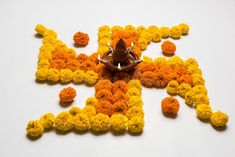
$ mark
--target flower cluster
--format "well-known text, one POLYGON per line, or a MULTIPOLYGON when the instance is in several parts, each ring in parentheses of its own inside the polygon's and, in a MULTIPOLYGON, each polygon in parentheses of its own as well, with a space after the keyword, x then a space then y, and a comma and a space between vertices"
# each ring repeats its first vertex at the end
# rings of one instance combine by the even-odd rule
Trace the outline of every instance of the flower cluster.
POLYGON ((178 111, 180 106, 178 100, 176 98, 170 97, 165 97, 167 98, 163 99, 161 105, 163 113, 167 115, 174 116, 176 115, 178 111))
POLYGON ((168 41, 164 41, 161 46, 162 50, 162 53, 167 56, 173 56, 176 50, 176 47, 174 43, 167 40, 168 41))
POLYGON ((76 90, 74 88, 70 87, 66 88, 65 88, 62 90, 61 91, 59 95, 60 101, 63 105, 64 104, 72 102, 73 100, 76 96, 76 90))
POLYGON ((79 47, 84 47, 88 44, 89 40, 89 36, 87 34, 80 32, 78 32, 74 34, 73 39, 76 45, 81 46, 79 47))

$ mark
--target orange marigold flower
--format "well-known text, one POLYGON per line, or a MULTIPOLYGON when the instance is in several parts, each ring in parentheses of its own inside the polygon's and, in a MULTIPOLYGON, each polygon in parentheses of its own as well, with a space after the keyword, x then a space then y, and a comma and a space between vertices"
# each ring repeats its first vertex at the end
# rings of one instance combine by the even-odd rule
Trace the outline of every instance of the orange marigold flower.
POLYGON ((102 89, 106 89, 111 91, 113 86, 112 82, 110 80, 106 79, 102 80, 100 80, 96 83, 95 88, 96 93, 97 92, 101 90, 102 89))
POLYGON ((179 77, 185 75, 189 74, 188 73, 188 71, 186 67, 180 66, 179 65, 175 65, 173 68, 173 70, 179 77))
POLYGON ((79 62, 75 59, 69 59, 66 64, 66 68, 71 70, 74 71, 79 69, 79 62))
POLYGON ((74 34, 73 39, 76 45, 83 47, 87 45, 89 41, 89 37, 88 34, 82 33, 83 32, 78 32, 74 34))
POLYGON ((173 116, 177 114, 178 111, 180 106, 178 100, 176 98, 170 97, 166 97, 168 98, 163 99, 161 104, 163 113, 169 115, 173 115, 173 116))
POLYGON ((135 47, 133 49, 136 54, 139 58, 141 57, 142 53, 141 49, 137 46, 133 46, 135 47))
POLYGON ((58 70, 62 69, 65 69, 66 68, 66 64, 64 60, 60 59, 55 59, 57 60, 52 60, 50 64, 50 68, 60 69, 58 70))
POLYGON ((151 71, 147 71, 145 72, 144 72, 141 78, 141 82, 144 86, 149 87, 149 88, 154 86, 155 76, 156 78, 156 73, 155 73, 151 71))
POLYGON ((189 85, 193 86, 193 80, 191 75, 183 75, 177 79, 177 81, 179 84, 184 83, 191 84, 189 85))
POLYGON ((169 41, 164 41, 162 45, 161 46, 163 54, 167 56, 170 56, 174 55, 175 51, 176 51, 176 47, 174 43, 169 41))
POLYGON ((60 59, 64 60, 65 64, 67 62, 70 57, 73 57, 69 55, 69 53, 57 51, 58 52, 54 52, 52 55, 52 60, 55 60, 60 59))
POLYGON ((82 62, 79 67, 80 70, 82 70, 86 71, 95 69, 96 64, 93 62, 89 60, 82 62))
POLYGON ((126 72, 116 72, 113 77, 113 82, 115 82, 119 80, 122 80, 126 82, 127 83, 131 80, 131 76, 126 72))
POLYGON ((102 100, 111 101, 112 97, 112 92, 110 90, 106 89, 102 89, 95 94, 96 98, 100 101, 102 100))
POLYGON ((127 102, 125 101, 119 101, 113 104, 113 114, 118 114, 118 113, 122 114, 126 114, 128 108, 127 107, 127 102))
POLYGON ((100 101, 99 102, 95 107, 97 112, 98 113, 102 113, 106 115, 111 116, 113 113, 113 108, 112 104, 108 101, 104 100, 100 101))
POLYGON ((119 80, 113 83, 113 85, 112 92, 115 93, 119 91, 125 93, 126 93, 128 89, 128 85, 125 81, 119 80))
POLYGON ((112 77, 112 72, 106 68, 105 68, 103 69, 98 73, 99 75, 99 80, 106 79, 110 80, 111 82, 113 78, 112 77))
POLYGON ((86 54, 82 53, 78 55, 77 58, 76 58, 79 63, 81 63, 87 60, 88 58, 88 56, 86 54))
POLYGON ((112 97, 112 102, 114 103, 120 101, 127 101, 128 99, 126 95, 122 92, 119 91, 115 93, 114 94, 112 97))
POLYGON ((137 66, 137 70, 140 70, 138 71, 142 73, 142 74, 147 71, 154 71, 155 67, 153 63, 141 62, 143 63, 138 64, 137 66))
POLYGON ((158 72, 157 74, 156 72, 154 83, 155 86, 159 88, 163 88, 164 87, 168 84, 169 80, 166 75, 162 72, 158 72))
POLYGON ((118 30, 120 31, 113 31, 111 35, 111 39, 113 40, 114 39, 123 37, 124 31, 118 30))
POLYGON ((105 65, 101 63, 100 63, 96 65, 94 69, 95 72, 98 73, 99 73, 105 69, 105 65))
POLYGON ((97 64, 98 60, 98 53, 95 53, 91 54, 88 58, 88 59, 96 64, 97 64))
POLYGON ((70 87, 66 88, 65 88, 60 92, 59 96, 61 104, 62 103, 68 103, 72 102, 76 95, 76 90, 74 88, 70 87))

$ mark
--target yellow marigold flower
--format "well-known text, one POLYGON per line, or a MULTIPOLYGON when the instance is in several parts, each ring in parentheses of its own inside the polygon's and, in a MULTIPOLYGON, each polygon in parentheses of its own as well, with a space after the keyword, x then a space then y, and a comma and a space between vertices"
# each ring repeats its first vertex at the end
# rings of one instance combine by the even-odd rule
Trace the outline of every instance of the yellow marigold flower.
POLYGON ((98 28, 99 32, 108 31, 109 32, 110 31, 110 27, 108 25, 104 25, 100 27, 99 26, 99 30, 98 28))
POLYGON ((39 69, 44 68, 49 68, 50 64, 50 62, 46 59, 42 59, 40 60, 39 60, 37 68, 39 69))
POLYGON ((154 60, 154 64, 159 67, 161 67, 168 64, 167 59, 164 57, 159 57, 154 60))
POLYGON ((65 43, 64 43, 60 40, 56 40, 54 44, 54 51, 57 52, 67 52, 68 50, 68 48, 65 43))
POLYGON ((104 39, 108 39, 112 36, 111 35, 109 31, 103 31, 98 33, 98 38, 99 40, 104 39))
POLYGON ((177 66, 175 65, 183 66, 184 64, 183 59, 178 56, 175 56, 171 57, 168 61, 168 63, 172 66, 177 66))
POLYGON ((194 104, 194 98, 195 94, 194 91, 191 90, 189 91, 185 94, 185 103, 190 106, 192 107, 194 104))
POLYGON ((149 33, 153 34, 155 32, 159 31, 159 28, 157 26, 153 25, 151 26, 149 26, 147 30, 149 33))
POLYGON ((36 120, 32 121, 29 121, 29 122, 26 129, 28 136, 33 137, 38 137, 42 135, 44 131, 43 125, 38 121, 36 120))
POLYGON ((196 111, 197 115, 200 119, 207 120, 205 119, 210 119, 211 115, 212 115, 212 111, 211 107, 207 104, 199 104, 198 106, 197 104, 196 111))
POLYGON ((69 131, 73 128, 73 116, 68 112, 62 112, 58 114, 55 119, 55 128, 60 131, 64 132, 69 131))
POLYGON ((43 44, 39 49, 40 52, 42 52, 46 51, 52 53, 54 50, 54 46, 50 44, 43 44))
POLYGON ((86 114, 80 113, 78 114, 77 115, 73 117, 74 127, 76 130, 81 131, 85 131, 89 129, 91 125, 89 118, 86 114))
POLYGON ((143 62, 150 63, 154 62, 153 61, 152 58, 149 57, 144 55, 143 58, 143 62))
POLYGON ((99 55, 100 54, 102 57, 104 54, 105 53, 109 50, 109 47, 107 46, 101 46, 103 47, 99 47, 97 51, 99 55))
POLYGON ((182 33, 182 35, 187 35, 189 31, 189 26, 187 24, 183 23, 181 23, 181 25, 180 23, 178 27, 180 28, 180 29, 182 33))
POLYGON ((81 112, 81 109, 79 107, 75 106, 74 106, 70 108, 69 111, 70 115, 75 116, 81 112))
POLYGON ((167 92, 172 95, 176 95, 178 93, 178 89, 179 85, 177 81, 173 80, 169 82, 166 88, 167 92))
POLYGON ((142 97, 136 96, 131 96, 128 101, 127 104, 129 109, 130 108, 134 106, 138 106, 142 107, 143 103, 143 102, 141 98, 142 97))
POLYGON ((47 44, 54 45, 55 41, 56 43, 56 38, 55 38, 52 36, 45 36, 43 39, 43 44, 47 44))
POLYGON ((125 25, 124 31, 128 32, 133 31, 137 30, 136 29, 133 25, 127 25, 126 27, 125 25))
POLYGON ((51 68, 48 70, 47 79, 48 81, 57 82, 59 79, 60 71, 57 69, 51 68))
POLYGON ((188 67, 193 66, 198 67, 198 62, 193 58, 189 58, 187 59, 186 59, 184 63, 185 67, 188 67))
POLYGON ((53 128, 55 121, 55 116, 51 113, 47 113, 43 115, 40 117, 40 118, 39 122, 43 125, 44 129, 48 129, 53 128))
POLYGON ((161 27, 160 30, 162 37, 163 38, 168 38, 170 33, 170 29, 167 27, 161 27))
POLYGON ((143 38, 139 38, 138 43, 138 45, 141 50, 145 50, 146 49, 148 44, 148 40, 146 38, 142 37, 143 38))
POLYGON ((175 26, 170 29, 170 34, 171 38, 176 39, 180 39, 182 34, 181 29, 179 27, 175 26))
POLYGON ((193 91, 198 94, 201 93, 205 94, 206 96, 207 94, 207 90, 205 86, 203 85, 197 85, 193 87, 192 90, 193 91))
POLYGON ((135 133, 141 133, 143 131, 144 125, 144 121, 142 117, 141 117, 136 116, 132 118, 128 121, 128 131, 131 133, 137 134, 135 133))
POLYGON ((77 70, 73 72, 73 82, 77 84, 79 84, 83 82, 85 77, 85 72, 81 70, 77 70))
POLYGON ((145 31, 141 33, 140 38, 143 38, 147 40, 147 44, 148 43, 152 40, 152 34, 147 31, 145 31))
POLYGON ((37 80, 44 81, 47 79, 48 69, 46 68, 40 68, 42 69, 38 69, 35 75, 37 80))
POLYGON ((99 47, 106 46, 108 46, 109 39, 107 38, 102 38, 104 39, 100 39, 98 43, 99 45, 99 47))
POLYGON ((204 85, 205 81, 201 75, 197 74, 193 75, 192 74, 193 84, 194 86, 199 85, 204 85))
POLYGON ((110 125, 113 130, 117 132, 121 132, 126 131, 128 123, 128 118, 125 116, 121 114, 115 114, 111 116, 110 121, 110 125))
POLYGON ((93 85, 97 82, 98 78, 98 74, 93 71, 90 71, 90 70, 86 72, 85 75, 84 80, 87 84, 88 85, 93 85))
POLYGON ((84 107, 81 112, 82 113, 86 114, 89 118, 90 118, 96 115, 96 110, 94 106, 88 105, 84 107))
POLYGON ((129 108, 126 114, 126 116, 130 119, 135 116, 142 117, 144 117, 144 113, 142 107, 138 106, 134 106, 130 108, 129 108))
POLYGON ((92 117, 91 116, 90 122, 91 120, 91 129, 97 132, 103 131, 107 131, 109 129, 110 119, 109 121, 109 116, 105 115, 101 113, 98 113, 98 114, 92 117))
POLYGON ((155 42, 160 42, 162 37, 161 33, 158 29, 156 32, 155 30, 152 34, 152 41, 155 42))
POLYGON ((194 99, 195 105, 202 104, 208 104, 209 106, 209 98, 203 93, 199 93, 201 94, 196 94, 194 97, 194 99))
POLYGON ((98 100, 94 97, 90 97, 86 99, 86 105, 89 106, 94 106, 94 107, 98 104, 98 100))
POLYGON ((211 124, 216 127, 221 127, 225 126, 229 119, 229 117, 226 113, 219 111, 212 113, 211 118, 210 116, 211 124))
POLYGON ((137 26, 137 30, 136 28, 138 35, 139 33, 139 35, 143 32, 148 30, 143 26, 139 26, 138 28, 137 26))
POLYGON ((40 24, 38 24, 37 26, 36 24, 35 30, 38 34, 43 35, 47 29, 46 27, 40 24))
POLYGON ((142 90, 142 85, 140 81, 135 79, 132 80, 131 79, 128 83, 128 87, 130 88, 133 87, 137 87, 135 88, 139 89, 140 93, 142 90))
POLYGON ((122 31, 124 29, 120 26, 113 26, 111 29, 112 32, 118 31, 122 31))
POLYGON ((191 85, 186 83, 183 83, 179 85, 178 90, 179 95, 184 98, 186 93, 191 90, 191 85))
POLYGON ((61 69, 60 72, 59 76, 59 80, 63 83, 67 83, 71 81, 72 81, 73 77, 73 72, 71 70, 67 69, 61 69))
POLYGON ((67 51, 67 53, 69 53, 73 55, 74 56, 76 56, 77 55, 76 50, 75 50, 71 48, 70 47, 67 51))
POLYGON ((130 87, 132 88, 129 88, 127 92, 126 91, 126 95, 128 96, 128 98, 132 96, 140 96, 141 94, 139 90, 135 87, 130 87))
POLYGON ((53 30, 47 30, 43 33, 43 37, 47 37, 48 36, 52 37, 57 38, 57 33, 53 30))
POLYGON ((38 58, 40 60, 44 59, 50 61, 52 57, 52 54, 53 48, 49 46, 47 46, 43 47, 40 47, 43 49, 40 49, 40 52, 38 58), (48 47, 48 49, 46 49, 44 48, 46 47, 47 48, 48 47))
POLYGON ((189 74, 193 75, 198 74, 198 75, 202 75, 202 71, 201 70, 198 66, 192 65, 193 66, 188 66, 188 70, 189 74))

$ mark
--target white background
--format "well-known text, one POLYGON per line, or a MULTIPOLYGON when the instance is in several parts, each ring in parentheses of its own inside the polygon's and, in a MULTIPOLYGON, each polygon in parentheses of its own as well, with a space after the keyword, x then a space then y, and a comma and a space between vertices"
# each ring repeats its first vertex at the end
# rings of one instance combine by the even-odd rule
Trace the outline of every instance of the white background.
MULTIPOLYGON (((149 1, 145 0, 128 1, 124 0, 113 1, 109 0, 75 0, 71 1, 51 0, 40 0, 36 1, 30 0, 0 0, 0 86, 0 157, 22 156, 27 157, 32 156, 36 157, 71 156, 114 156, 149 156, 164 156, 168 157, 177 156, 201 156, 223 157, 234 156, 235 134, 235 106, 234 102, 235 76, 235 47, 235 0, 197 0, 193 1, 185 0, 164 0, 160 1, 154 0, 149 1), (53 131, 45 134, 38 140, 32 141, 27 138, 25 129, 29 120, 38 118, 46 112, 52 112, 56 114, 67 109, 62 107, 58 103, 58 93, 64 87, 60 85, 36 84, 34 75, 37 63, 38 50, 41 44, 41 39, 35 38, 34 26, 40 23, 56 31, 60 39, 66 43, 69 47, 73 47, 72 37, 75 32, 80 31, 87 32, 91 38, 88 47, 76 49, 78 53, 83 52, 89 54, 97 50, 97 33, 98 27, 105 24, 110 25, 123 25, 132 24, 136 26, 143 25, 174 26, 182 22, 188 23, 190 27, 190 34, 175 42, 177 46, 177 54, 183 58, 194 57, 198 60, 206 82, 213 111, 222 110, 231 116, 226 130, 220 131, 215 130, 210 124, 202 122, 196 118, 195 110, 186 106, 181 98, 177 97, 181 105, 177 118, 171 119, 163 116, 160 106, 161 100, 168 95, 165 90, 143 88, 142 94, 144 102, 145 120, 145 127, 142 136, 132 136, 128 134, 121 136, 116 136, 110 133, 97 136, 90 133, 79 135, 72 132, 65 135, 59 135, 53 131)), ((82 85, 78 86, 70 85, 76 87, 78 96, 73 104, 83 107, 86 98, 94 95, 94 89, 82 85)), ((159 43, 150 45, 144 54, 153 57, 162 56, 159 43)))

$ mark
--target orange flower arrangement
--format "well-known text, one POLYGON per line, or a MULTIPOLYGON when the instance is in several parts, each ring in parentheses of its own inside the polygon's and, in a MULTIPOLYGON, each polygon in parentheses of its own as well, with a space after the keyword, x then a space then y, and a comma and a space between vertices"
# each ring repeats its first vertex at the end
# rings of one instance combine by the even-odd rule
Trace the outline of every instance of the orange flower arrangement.
POLYGON ((104 100, 111 102, 112 98, 112 92, 110 90, 104 89, 102 89, 95 94, 96 97, 99 101, 104 100))
POLYGON ((80 32, 78 32, 74 34, 73 39, 76 45, 83 47, 87 45, 89 41, 89 36, 87 34, 80 32))
POLYGON ((157 74, 151 71, 147 71, 145 72, 144 72, 141 78, 141 82, 144 86, 149 87, 149 88, 154 86, 154 82, 156 75, 157 74))
POLYGON ((147 71, 154 71, 155 67, 156 66, 152 63, 149 63, 143 62, 137 65, 137 70, 142 74, 147 71))
POLYGON ((112 102, 114 103, 118 101, 127 101, 128 100, 127 96, 122 92, 118 91, 117 92, 113 94, 112 98, 112 102))
POLYGON ((161 104, 163 113, 167 115, 173 115, 173 116, 177 114, 178 111, 180 106, 178 100, 172 97, 168 97, 164 99, 163 99, 161 104))
POLYGON ((169 41, 164 41, 162 45, 161 46, 163 54, 167 56, 170 56, 174 55, 175 51, 176 51, 176 47, 174 43, 169 41))
POLYGON ((128 89, 128 85, 125 81, 119 80, 114 83, 113 84, 112 92, 115 93, 119 91, 125 93, 126 93, 128 89))
POLYGON ((102 113, 106 115, 111 116, 113 113, 113 108, 112 104, 108 101, 104 100, 100 101, 99 102, 96 106, 95 105, 96 110, 98 113, 102 113))
POLYGON ((66 68, 71 70, 74 71, 78 69, 79 69, 79 65, 80 65, 78 61, 75 59, 69 59, 66 64, 66 68))
POLYGON ((157 72, 159 73, 156 73, 155 77, 154 84, 157 88, 161 88, 166 87, 167 83, 168 85, 169 80, 166 75, 162 72, 157 72))
POLYGON ((118 113, 122 114, 126 114, 127 110, 128 110, 127 106, 126 101, 117 101, 117 102, 113 104, 113 114, 118 114, 118 113))
POLYGON ((107 79, 103 79, 105 80, 99 80, 95 85, 95 91, 97 92, 103 89, 106 89, 111 91, 113 87, 113 85, 111 81, 107 79))
POLYGON ((95 69, 96 64, 93 62, 89 60, 85 60, 87 61, 84 61, 80 64, 79 69, 84 71, 93 70, 95 69))
POLYGON ((70 87, 66 88, 65 88, 60 92, 59 96, 60 100, 60 102, 64 104, 64 103, 68 103, 72 102, 76 95, 76 90, 74 88, 70 87))
POLYGON ((54 68, 59 70, 62 69, 66 68, 66 62, 65 64, 64 60, 60 59, 55 59, 57 60, 52 60, 50 64, 50 68, 54 68))

